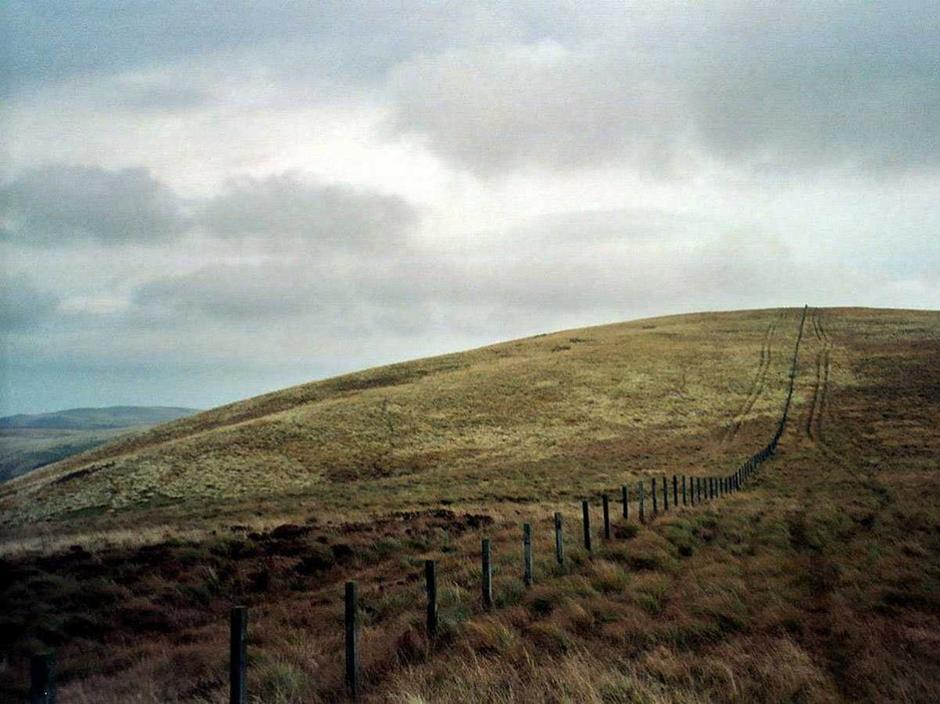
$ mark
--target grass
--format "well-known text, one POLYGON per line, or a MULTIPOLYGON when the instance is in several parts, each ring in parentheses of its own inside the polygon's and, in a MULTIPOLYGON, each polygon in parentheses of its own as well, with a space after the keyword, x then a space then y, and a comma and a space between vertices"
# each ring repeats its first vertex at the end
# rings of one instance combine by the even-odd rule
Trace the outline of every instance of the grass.
POLYGON ((219 702, 225 700, 226 612, 233 602, 250 604, 250 690, 263 702, 329 702, 342 700, 342 582, 357 578, 363 611, 362 654, 366 702, 765 702, 936 701, 940 696, 940 563, 940 489, 933 474, 940 451, 940 403, 935 370, 940 351, 940 314, 842 309, 819 312, 801 348, 792 415, 776 457, 764 466, 747 491, 694 509, 672 509, 644 526, 617 518, 609 543, 596 536, 593 555, 580 546, 580 499, 595 497, 651 475, 725 473, 769 437, 780 408, 796 321, 795 310, 676 317, 551 335, 340 378, 253 400, 154 430, 149 440, 113 446, 5 487, 2 602, 7 667, 0 669, 0 691, 23 692, 26 653, 47 644, 59 648, 63 701, 219 702), (422 561, 429 556, 439 560, 441 637, 431 645, 422 634, 422 561), (167 503, 136 499, 124 484, 133 473, 196 487, 196 498, 167 503), (479 546, 484 535, 493 541, 495 609, 485 613, 479 602, 479 546), (533 524, 536 585, 526 590, 521 579, 521 523, 533 524), (243 502, 237 484, 253 475, 281 447, 284 454, 265 470, 272 484, 243 502), (553 560, 552 512, 564 513, 567 563, 561 568, 553 560), (98 513, 85 511, 105 480, 113 493, 98 513), (61 477, 98 466, 72 494, 61 477), (231 469, 212 473, 229 440, 231 469), (280 476, 296 457, 305 458, 298 476, 280 476), (384 446, 381 462, 364 461, 384 446))

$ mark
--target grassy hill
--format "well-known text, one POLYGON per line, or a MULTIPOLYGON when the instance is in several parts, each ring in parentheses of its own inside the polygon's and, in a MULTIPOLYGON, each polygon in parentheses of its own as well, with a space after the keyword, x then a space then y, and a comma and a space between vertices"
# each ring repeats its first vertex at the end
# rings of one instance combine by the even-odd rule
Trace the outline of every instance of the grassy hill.
POLYGON ((163 425, 33 472, 0 487, 3 620, 12 665, 0 673, 0 689, 22 687, 24 653, 49 645, 59 648, 64 694, 75 701, 223 701, 225 694, 226 612, 233 602, 252 606, 250 689, 263 702, 328 702, 342 700, 342 582, 354 577, 361 587, 366 702, 767 702, 936 701, 940 696, 940 487, 936 476, 940 445, 940 312, 811 308, 797 360, 792 411, 777 452, 746 490, 718 502, 661 513, 646 525, 617 518, 612 541, 599 540, 590 555, 577 543, 580 500, 665 475, 726 474, 772 436, 782 408, 801 310, 777 309, 675 316, 557 333, 372 370, 280 391, 163 425), (440 561, 443 637, 433 648, 421 633, 421 567, 426 556, 440 561), (485 534, 494 542, 496 609, 486 612, 479 605, 479 540, 485 534), (520 524, 533 523, 537 585, 527 590, 520 581, 520 524), (552 512, 565 515, 570 562, 561 568, 552 561, 552 512))
POLYGON ((118 406, 102 408, 84 408, 38 414, 21 414, 0 418, 0 483, 36 468, 88 450, 130 433, 196 413, 194 409, 167 407, 118 406))

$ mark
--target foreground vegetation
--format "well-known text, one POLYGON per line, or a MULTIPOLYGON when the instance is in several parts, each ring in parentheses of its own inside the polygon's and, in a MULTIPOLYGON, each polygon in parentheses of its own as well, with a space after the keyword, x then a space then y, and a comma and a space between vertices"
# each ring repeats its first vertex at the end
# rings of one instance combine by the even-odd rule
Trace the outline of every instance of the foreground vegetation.
POLYGON ((726 473, 772 435, 784 393, 799 311, 779 310, 666 318, 551 335, 306 385, 197 416, 10 483, 4 495, 3 624, 9 663, 0 672, 0 691, 17 692, 26 680, 21 655, 50 644, 59 648, 62 701, 225 701, 227 610, 234 602, 251 605, 250 690, 263 702, 330 702, 342 697, 342 581, 355 577, 361 588, 366 702, 568 702, 935 701, 940 699, 940 503, 938 499, 940 314, 838 309, 812 313, 798 362, 794 408, 777 454, 745 491, 711 505, 672 511, 643 526, 618 520, 611 542, 596 540, 593 556, 577 547, 578 500, 651 475, 726 473), (433 647, 423 638, 421 566, 427 556, 440 560, 443 636, 433 647), (485 534, 494 540, 496 609, 486 614, 479 605, 479 538, 485 534), (520 575, 520 524, 534 524, 537 583, 526 590, 520 575), (565 512, 571 562, 561 569, 552 561, 551 514, 565 512))

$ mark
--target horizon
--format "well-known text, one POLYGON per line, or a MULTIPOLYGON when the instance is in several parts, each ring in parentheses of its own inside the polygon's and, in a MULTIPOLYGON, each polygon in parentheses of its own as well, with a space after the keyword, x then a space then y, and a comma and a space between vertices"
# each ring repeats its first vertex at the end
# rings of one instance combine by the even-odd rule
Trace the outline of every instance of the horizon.
MULTIPOLYGON (((0 419, 23 415, 40 415, 79 410, 96 410, 125 407, 156 408, 177 408, 205 412, 216 408, 306 383, 315 383, 346 374, 450 354, 458 354, 500 343, 529 339, 534 336, 582 330, 610 325, 686 315, 717 314, 782 309, 798 309, 808 304, 787 306, 772 306, 764 308, 754 308, 688 311, 659 314, 615 321, 604 321, 583 326, 531 333, 515 337, 483 342, 472 347, 440 351, 420 356, 383 361, 373 365, 342 370, 316 378, 304 379, 273 388, 262 389, 203 405, 193 405, 168 402, 154 403, 125 403, 121 402, 109 403, 99 406, 76 406, 49 408, 33 411, 16 411, 12 413, 0 412, 0 419)), ((851 309, 932 311, 938 309, 926 308, 889 308, 869 306, 834 305, 832 306, 811 306, 820 310, 851 309)))
POLYGON ((600 2, 575 11, 563 2, 435 4, 233 2, 214 9, 171 2, 124 5, 13 0, 3 8, 5 55, 2 125, 8 141, 0 182, 0 415, 119 405, 211 407, 338 374, 558 330, 672 314, 771 307, 785 297, 822 305, 930 310, 940 298, 940 80, 933 47, 940 11, 934 2, 892 2, 863 7, 710 2, 691 5, 600 2))

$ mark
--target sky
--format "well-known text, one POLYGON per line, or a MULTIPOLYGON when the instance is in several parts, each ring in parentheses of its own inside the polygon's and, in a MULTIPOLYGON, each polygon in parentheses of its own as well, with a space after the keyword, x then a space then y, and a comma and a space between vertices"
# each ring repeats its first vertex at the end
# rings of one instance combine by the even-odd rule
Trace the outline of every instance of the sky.
POLYGON ((671 313, 811 304, 940 309, 940 5, 934 1, 838 2, 378 2, 5 0, 0 19, 0 130, 0 414, 119 404, 211 406, 334 374, 548 331, 671 313))

